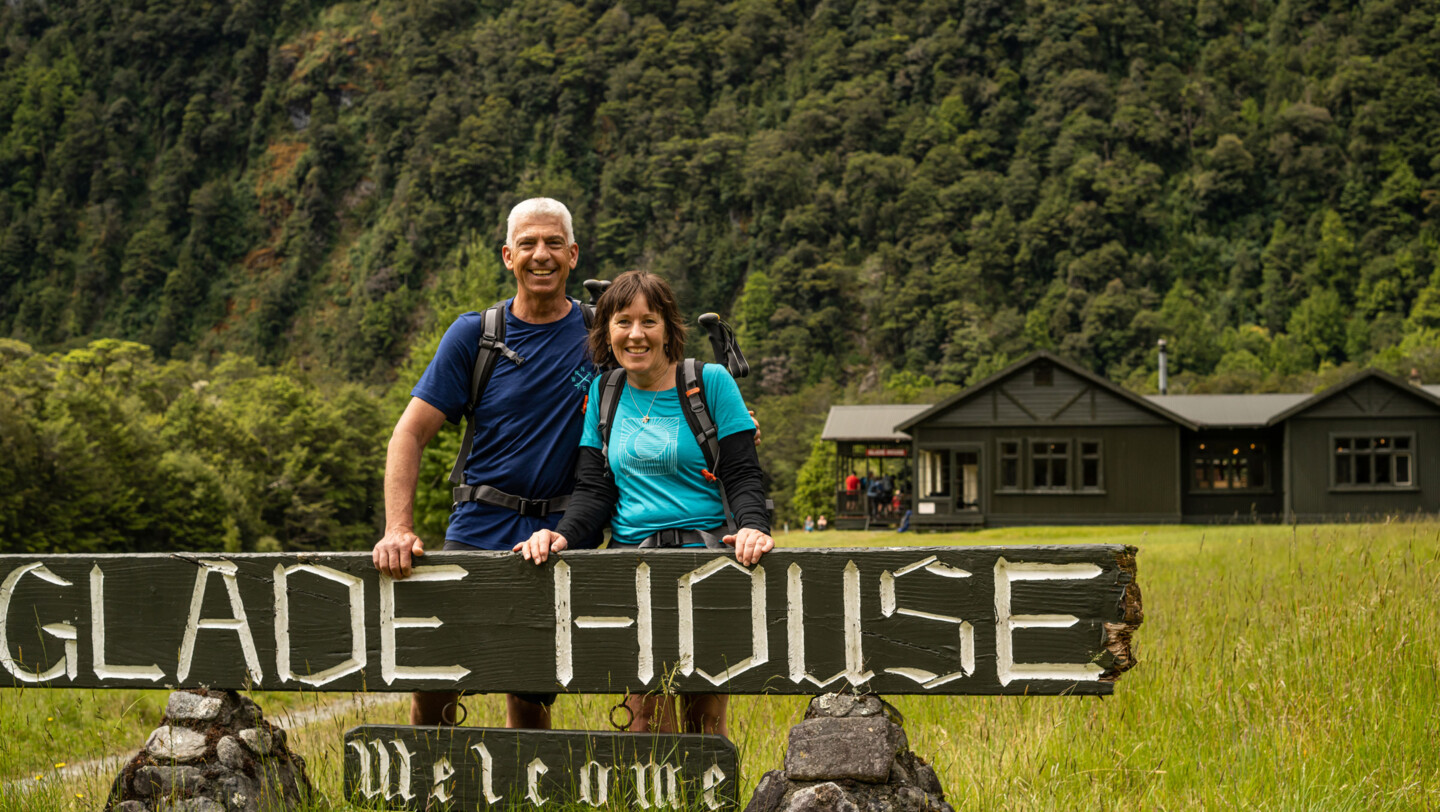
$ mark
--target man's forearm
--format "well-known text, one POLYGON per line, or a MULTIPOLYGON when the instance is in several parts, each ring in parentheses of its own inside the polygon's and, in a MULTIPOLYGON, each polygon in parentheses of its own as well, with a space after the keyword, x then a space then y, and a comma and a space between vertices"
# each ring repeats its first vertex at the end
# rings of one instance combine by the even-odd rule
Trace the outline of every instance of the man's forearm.
POLYGON ((414 505, 421 458, 424 446, 417 438, 407 432, 395 431, 388 445, 384 486, 386 531, 412 531, 414 526, 414 505))

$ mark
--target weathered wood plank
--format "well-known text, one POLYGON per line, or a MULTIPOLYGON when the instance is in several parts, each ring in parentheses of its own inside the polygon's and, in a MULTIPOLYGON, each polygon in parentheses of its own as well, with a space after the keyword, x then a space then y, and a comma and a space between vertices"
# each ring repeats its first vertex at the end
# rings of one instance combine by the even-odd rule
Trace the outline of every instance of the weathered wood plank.
POLYGON ((737 808, 738 756, 733 744, 722 736, 693 734, 648 734, 572 731, 526 731, 499 729, 369 725, 353 728, 345 733, 344 790, 348 799, 363 805, 385 802, 387 808, 467 810, 535 808, 581 803, 599 807, 609 802, 619 808, 733 810, 737 808))
POLYGON ((374 571, 368 554, 268 555, 0 556, 0 680, 54 687, 196 686, 279 689, 621 692, 651 690, 664 683, 677 692, 814 693, 851 686, 886 694, 1104 694, 1134 661, 1128 639, 1142 619, 1133 548, 1114 545, 777 550, 748 572, 730 557, 700 550, 568 552, 540 568, 508 553, 432 553, 413 578, 395 582, 374 571))

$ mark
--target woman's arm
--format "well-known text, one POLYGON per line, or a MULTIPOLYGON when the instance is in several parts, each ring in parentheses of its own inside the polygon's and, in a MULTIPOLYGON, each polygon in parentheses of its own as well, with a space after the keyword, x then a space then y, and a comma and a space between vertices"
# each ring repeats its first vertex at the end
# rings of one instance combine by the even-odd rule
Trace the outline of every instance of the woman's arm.
POLYGON ((575 472, 576 483, 570 502, 563 517, 556 528, 556 532, 568 539, 583 539, 592 537, 604 527, 618 500, 618 490, 612 477, 607 476, 601 450, 590 446, 580 446, 575 472))
POLYGON ((723 484, 738 528, 751 528, 769 534, 770 528, 763 482, 763 474, 754 445, 754 430, 734 433, 720 439, 716 475, 723 484))

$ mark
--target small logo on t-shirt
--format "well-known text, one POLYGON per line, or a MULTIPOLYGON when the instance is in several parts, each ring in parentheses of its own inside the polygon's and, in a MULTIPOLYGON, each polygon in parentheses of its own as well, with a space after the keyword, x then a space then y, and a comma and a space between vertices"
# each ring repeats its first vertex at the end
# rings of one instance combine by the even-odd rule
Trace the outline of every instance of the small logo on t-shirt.
POLYGON ((593 364, 587 361, 583 363, 572 372, 570 379, 573 386, 582 391, 588 391, 591 382, 595 375, 593 364))
POLYGON ((670 417, 652 417, 647 423, 638 418, 623 418, 617 427, 619 431, 620 468, 627 476, 640 477, 667 476, 678 472, 678 441, 680 434, 680 418, 670 417))

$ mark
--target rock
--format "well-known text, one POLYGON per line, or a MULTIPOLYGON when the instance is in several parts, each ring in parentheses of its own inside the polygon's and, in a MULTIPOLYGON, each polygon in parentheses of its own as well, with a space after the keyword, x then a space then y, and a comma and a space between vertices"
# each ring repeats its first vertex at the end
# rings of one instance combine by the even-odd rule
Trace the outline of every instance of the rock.
POLYGON ((223 705, 223 696, 204 695, 188 691, 178 691, 171 694, 167 706, 166 715, 170 721, 212 721, 219 718, 223 705))
POLYGON ((903 726, 905 718, 895 707, 879 697, 872 695, 855 696, 844 694, 827 694, 812 699, 805 714, 805 719, 820 718, 844 718, 884 716, 896 724, 903 726))
POLYGON ((917 758, 915 768, 915 785, 925 791, 940 798, 944 797, 943 789, 932 767, 917 758))
POLYGON ((835 783, 828 782, 799 790, 791 798, 785 812, 859 812, 858 808, 845 791, 835 783))
POLYGON ((793 781, 821 781, 848 779, 872 783, 883 783, 889 779, 892 764, 897 754, 908 746, 903 729, 883 716, 850 718, 816 718, 803 721, 791 729, 785 764, 786 776, 793 781))
POLYGON ((773 770, 764 774, 752 794, 751 799, 743 812, 775 812, 786 790, 785 772, 777 770, 773 770))
POLYGON ((248 758, 240 741, 234 736, 225 736, 218 743, 216 749, 218 758, 222 765, 231 770, 238 771, 243 769, 248 758))
POLYGON ((253 751, 258 755, 265 756, 271 752, 272 744, 272 737, 268 732, 258 728, 249 728, 239 732, 239 738, 253 751))
POLYGON ((232 774, 222 777, 217 783, 217 790, 216 797, 232 812, 259 812, 259 794, 257 782, 243 775, 232 774))
POLYGON ((211 799, 202 797, 171 801, 160 801, 157 807, 157 812, 227 812, 224 806, 211 799))
POLYGON ((145 747, 151 757, 157 760, 185 762, 197 760, 203 757, 206 751, 206 744, 204 735, 188 728, 170 725, 165 725, 156 729, 147 740, 145 747))
POLYGON ((117 774, 105 806, 111 812, 293 812, 308 800, 312 793, 303 758, 290 752, 283 732, 265 722, 260 707, 232 690, 201 692, 175 692, 170 698, 164 723, 151 734, 145 747, 117 774))
POLYGON ((186 797, 202 793, 207 783, 200 769, 189 766, 145 766, 136 771, 132 784, 136 793, 144 797, 161 798, 186 797))

